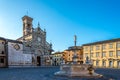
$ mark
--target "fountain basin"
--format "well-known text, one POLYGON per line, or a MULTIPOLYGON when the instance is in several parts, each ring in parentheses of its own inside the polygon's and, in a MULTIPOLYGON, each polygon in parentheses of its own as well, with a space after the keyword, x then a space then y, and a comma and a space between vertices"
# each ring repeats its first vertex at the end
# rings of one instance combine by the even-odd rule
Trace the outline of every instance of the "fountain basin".
POLYGON ((88 64, 62 64, 60 67, 60 71, 59 71, 55 73, 54 74, 54 75, 61 76, 75 77, 86 77, 97 78, 102 77, 102 75, 95 73, 93 68, 90 69, 90 65, 88 64))

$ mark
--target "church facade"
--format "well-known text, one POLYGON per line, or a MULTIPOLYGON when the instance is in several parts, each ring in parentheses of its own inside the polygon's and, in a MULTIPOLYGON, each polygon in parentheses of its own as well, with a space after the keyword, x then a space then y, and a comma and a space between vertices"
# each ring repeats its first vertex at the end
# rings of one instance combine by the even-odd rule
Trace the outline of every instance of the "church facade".
POLYGON ((39 22, 37 28, 33 28, 33 23, 32 25, 33 18, 32 18, 28 16, 24 16, 23 18, 22 16, 23 26, 23 36, 19 38, 16 40, 8 39, 1 37, 0 38, 0 67, 9 67, 13 66, 11 67, 18 66, 46 66, 51 65, 51 59, 50 55, 53 50, 52 49, 52 44, 47 42, 46 39, 46 32, 45 28, 43 31, 40 27, 39 22))
POLYGON ((17 39, 17 41, 21 41, 23 44, 24 53, 27 54, 32 54, 32 63, 35 65, 42 66, 46 65, 50 65, 51 64, 50 61, 50 55, 53 50, 52 49, 52 44, 47 42, 46 39, 46 32, 45 28, 44 30, 41 29, 39 23, 38 24, 37 28, 33 28, 33 23, 32 25, 33 18, 32 18, 28 16, 24 16, 23 18, 22 16, 23 26, 23 36, 17 39))

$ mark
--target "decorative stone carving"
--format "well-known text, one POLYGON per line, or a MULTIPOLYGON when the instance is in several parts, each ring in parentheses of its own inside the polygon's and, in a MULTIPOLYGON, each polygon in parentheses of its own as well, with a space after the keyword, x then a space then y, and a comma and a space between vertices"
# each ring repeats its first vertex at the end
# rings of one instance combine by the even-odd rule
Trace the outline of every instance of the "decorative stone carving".
MULTIPOLYGON (((102 75, 95 73, 94 70, 93 66, 90 64, 89 63, 89 59, 90 58, 86 57, 86 64, 77 64, 77 62, 77 60, 76 60, 72 62, 76 62, 75 64, 62 64, 60 67, 60 71, 56 72, 55 75, 62 76, 75 77, 94 77, 95 78, 103 76, 102 75)), ((76 56, 77 58, 76 53, 73 54, 76 54, 72 57, 74 58, 75 57, 76 59, 76 56)), ((75 48, 76 46, 76 35, 75 37, 75 48)), ((77 48, 73 49, 76 50, 76 49, 77 48)))
POLYGON ((16 50, 19 50, 20 48, 19 44, 15 44, 14 47, 16 50))

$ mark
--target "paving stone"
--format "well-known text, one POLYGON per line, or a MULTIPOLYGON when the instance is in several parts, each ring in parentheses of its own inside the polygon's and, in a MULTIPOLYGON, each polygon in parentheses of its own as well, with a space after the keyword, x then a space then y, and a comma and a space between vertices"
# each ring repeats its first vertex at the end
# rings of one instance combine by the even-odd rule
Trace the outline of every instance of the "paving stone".
POLYGON ((77 78, 66 77, 54 76, 54 73, 58 71, 59 71, 59 67, 24 67, 20 68, 0 68, 0 80, 120 80, 120 69, 105 69, 101 68, 100 70, 100 68, 95 70, 95 72, 100 73, 98 74, 102 74, 105 75, 101 78, 94 78, 96 79, 92 78, 81 78, 77 77, 77 78))

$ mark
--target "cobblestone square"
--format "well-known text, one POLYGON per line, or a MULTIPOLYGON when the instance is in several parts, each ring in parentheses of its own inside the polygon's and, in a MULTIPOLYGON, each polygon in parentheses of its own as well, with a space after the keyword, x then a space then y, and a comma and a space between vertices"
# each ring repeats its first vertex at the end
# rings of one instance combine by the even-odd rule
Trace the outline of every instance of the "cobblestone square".
POLYGON ((104 76, 103 78, 95 79, 91 78, 89 79, 81 78, 77 77, 77 78, 66 77, 54 76, 54 73, 57 71, 59 71, 59 67, 31 67, 33 68, 27 67, 23 67, 25 68, 0 68, 0 80, 120 80, 120 69, 97 69, 95 70, 96 72, 104 75, 104 76))

